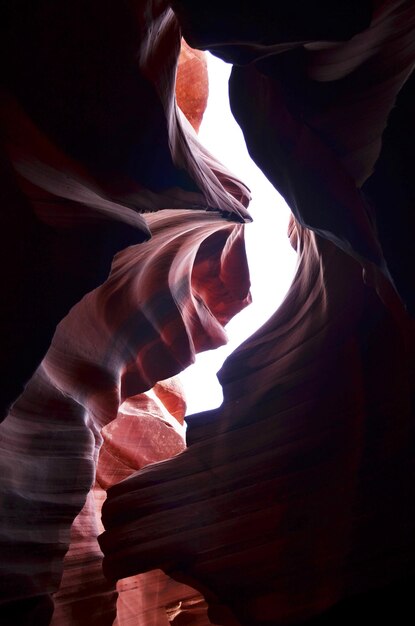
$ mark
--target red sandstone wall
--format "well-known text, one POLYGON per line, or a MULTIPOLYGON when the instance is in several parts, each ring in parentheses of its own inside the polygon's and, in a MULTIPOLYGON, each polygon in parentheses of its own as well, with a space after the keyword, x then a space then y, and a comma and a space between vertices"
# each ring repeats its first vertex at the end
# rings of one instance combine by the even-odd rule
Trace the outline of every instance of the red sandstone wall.
MULTIPOLYGON (((138 623, 142 626, 172 624, 264 626, 293 623, 347 624, 358 620, 400 623, 410 615, 414 567, 413 418, 414 396, 414 238, 414 7, 410 0, 281 2, 164 0, 20 2, 2 8, 0 121, 2 210, 1 435, 0 617, 2 624, 39 625, 138 623), (198 351, 222 344, 224 323, 249 301, 249 280, 242 238, 250 192, 201 146, 193 129, 201 118, 187 120, 176 104, 175 81, 182 33, 191 46, 212 51, 235 65, 230 82, 230 103, 255 161, 288 201, 296 220, 290 232, 299 254, 299 269, 285 301, 269 322, 231 356, 220 373, 225 399, 221 409, 191 418, 185 452, 181 428, 184 402, 159 391, 171 417, 139 394, 181 371, 198 351), (108 486, 103 535, 97 514, 108 486), (140 412, 121 402, 138 394, 140 412)), ((204 88, 179 86, 178 104, 196 96, 198 112, 207 94, 204 88)), ((265 268, 272 286, 273 268, 265 268)))

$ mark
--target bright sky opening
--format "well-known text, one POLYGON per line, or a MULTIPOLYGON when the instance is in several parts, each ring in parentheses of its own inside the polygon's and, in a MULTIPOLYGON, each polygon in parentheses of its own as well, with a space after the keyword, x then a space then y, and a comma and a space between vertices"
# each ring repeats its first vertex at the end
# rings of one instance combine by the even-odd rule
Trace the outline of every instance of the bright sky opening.
POLYGON ((297 258, 288 240, 287 231, 290 212, 285 202, 249 156, 242 132, 230 110, 228 92, 228 81, 232 66, 207 53, 209 80, 209 100, 198 137, 210 152, 251 189, 252 199, 249 209, 254 221, 245 227, 245 238, 251 281, 252 304, 232 319, 226 327, 229 340, 228 344, 218 349, 199 354, 195 363, 179 375, 185 388, 188 415, 219 407, 223 400, 222 389, 215 375, 229 354, 256 330, 265 323, 280 305, 293 279, 297 258))

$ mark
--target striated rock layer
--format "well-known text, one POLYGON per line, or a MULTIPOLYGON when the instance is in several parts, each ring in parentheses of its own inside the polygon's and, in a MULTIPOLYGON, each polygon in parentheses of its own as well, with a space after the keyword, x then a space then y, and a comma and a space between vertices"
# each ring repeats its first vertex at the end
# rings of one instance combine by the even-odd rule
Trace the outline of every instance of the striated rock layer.
MULTIPOLYGON (((0 622, 4 624, 111 624, 116 614, 116 590, 103 579, 97 536, 103 487, 95 480, 111 470, 108 461, 97 465, 102 440, 101 429, 116 418, 123 401, 153 387, 175 419, 184 420, 184 399, 175 381, 160 384, 193 362, 196 351, 217 347, 227 340, 222 326, 250 301, 242 223, 250 219, 246 210, 250 192, 199 144, 195 132, 176 104, 174 86, 181 39, 178 22, 166 2, 91 2, 20 2, 1 9, 2 24, 6 25, 2 46, 2 81, 0 99, 1 178, 3 205, 2 286, 1 365, 0 486, 0 622)), ((138 457, 131 460, 128 450, 120 443, 111 469, 114 480, 122 475, 122 457, 131 471, 184 449, 183 435, 168 426, 159 409, 149 415, 147 408, 133 421, 138 457)), ((179 623, 181 613, 207 614, 197 593, 169 580, 161 572, 133 583, 140 591, 132 604, 143 616, 141 624, 153 623, 161 609, 179 623)), ((123 600, 121 615, 131 615, 131 600, 123 600)), ((183 85, 195 75, 185 69, 181 72, 183 85)), ((123 432, 125 414, 118 415, 117 428, 123 432)), ((122 598, 131 596, 121 584, 122 598)))
POLYGON ((225 399, 220 410, 189 418, 188 450, 168 462, 154 465, 110 489, 102 514, 106 530, 101 539, 105 572, 110 579, 157 567, 200 588, 210 603, 210 617, 219 623, 251 626, 302 623, 345 624, 358 618, 399 622, 413 614, 408 591, 413 587, 415 563, 414 444, 414 323, 408 313, 414 311, 413 214, 414 125, 412 120, 415 12, 413 3, 397 0, 369 3, 289 3, 214 2, 207 5, 178 0, 174 4, 188 41, 235 63, 230 82, 230 101, 254 159, 287 200, 298 222, 291 233, 301 255, 298 273, 284 303, 271 320, 231 356, 220 373, 225 399))
MULTIPOLYGON (((414 618, 409 591, 414 585, 414 321, 413 205, 415 10, 411 0, 293 0, 289 3, 245 0, 184 0, 18 1, 1 8, 0 166, 2 238, 0 266, 2 290, 0 472, 0 622, 5 625, 64 626, 91 624, 270 626, 290 624, 349 624, 355 621, 402 623, 414 618), (229 100, 254 159, 288 202, 294 214, 290 235, 299 255, 298 271, 285 301, 269 322, 230 357, 220 373, 225 399, 222 408, 189 419, 187 450, 183 438, 184 399, 171 378, 193 361, 195 353, 224 343, 224 324, 251 300, 243 237, 250 192, 199 144, 196 134, 175 100, 175 80, 178 75, 178 100, 196 128, 208 93, 200 54, 187 49, 177 70, 182 32, 190 46, 210 50, 233 64, 229 100), (104 534, 99 517, 106 488, 109 496, 103 508, 104 534)), ((271 288, 275 268, 264 268, 271 288)))
POLYGON ((0 131, 1 146, 2 232, 9 233, 1 248, 1 283, 7 296, 2 302, 1 337, 1 378, 8 381, 1 389, 1 420, 41 361, 48 348, 57 323, 81 297, 106 279, 115 252, 150 238, 149 228, 140 214, 161 209, 208 209, 242 222, 249 218, 245 208, 249 201, 249 191, 206 152, 176 105, 174 92, 176 69, 181 40, 179 24, 167 3, 152 0, 102 3, 95 0, 52 3, 45 0, 34 3, 27 0, 2 7, 0 17, 6 31, 1 40, 0 131))
POLYGON ((375 263, 391 280, 409 310, 414 313, 414 266, 412 254, 414 179, 412 173, 414 153, 412 109, 415 90, 413 75, 415 56, 415 10, 412 0, 377 0, 370 2, 319 0, 311 4, 302 0, 286 3, 271 3, 261 0, 254 5, 250 0, 215 2, 204 5, 187 0, 174 0, 173 4, 182 22, 185 36, 193 46, 209 49, 229 62, 235 63, 230 82, 230 99, 232 110, 242 128, 251 156, 285 198, 300 223, 332 241, 342 249, 362 262, 375 263), (220 22, 215 21, 215 10, 221 14, 220 22))
MULTIPOLYGON (((215 608, 211 616, 222 624, 234 623, 221 614, 221 605, 229 606, 243 626, 298 623, 325 610, 343 598, 388 585, 414 573, 414 477, 412 416, 414 325, 396 299, 393 311, 385 308, 372 287, 363 284, 360 265, 330 243, 299 228, 300 265, 284 304, 270 321, 229 358, 220 374, 226 400, 221 408, 189 419, 188 450, 171 461, 153 465, 109 490, 103 520, 107 530, 101 539, 107 576, 118 578, 156 566, 201 588, 215 608)), ((389 618, 404 616, 404 608, 391 602, 389 618)), ((370 609, 377 616, 384 609, 376 610, 378 599, 370 609)), ((408 607, 404 593, 398 601, 408 607)))
MULTIPOLYGON (((67 556, 69 576, 81 554, 78 570, 88 580, 100 573, 94 498, 92 493, 70 532, 73 519, 80 512, 93 485, 102 437, 100 430, 116 418, 121 403, 153 386, 157 382, 179 372, 194 360, 196 351, 217 347, 226 341, 223 324, 250 301, 248 275, 244 250, 242 225, 235 225, 210 212, 183 211, 161 211, 147 218, 154 236, 148 243, 127 248, 116 256, 108 279, 79 302, 59 324, 45 358, 1 425, 2 561, 2 603, 12 603, 4 612, 12 624, 26 619, 24 600, 37 596, 46 614, 37 615, 29 610, 30 619, 37 625, 48 622, 51 605, 47 596, 58 590, 62 573, 62 561, 71 539, 73 546, 67 556), (83 568, 85 558, 89 567, 83 568)), ((118 417, 113 431, 104 432, 103 466, 98 465, 98 482, 105 487, 126 476, 119 459, 112 468, 105 459, 114 454, 111 447, 112 432, 125 431, 126 442, 118 441, 115 452, 131 470, 182 450, 184 446, 183 437, 166 430, 172 442, 168 447, 158 421, 152 425, 146 405, 134 421, 136 443, 129 439, 128 432, 132 427, 124 413, 118 417)), ((85 618, 98 624, 111 623, 111 613, 105 612, 99 599, 83 606, 85 618)), ((80 597, 89 592, 88 584, 70 581, 79 586, 80 597)), ((164 395, 175 395, 171 385, 164 388, 164 395)), ((110 593, 102 579, 102 593, 110 593)), ((155 386, 159 395, 163 386, 155 386)), ((71 616, 79 620, 76 610, 71 616)))
POLYGON ((70 547, 65 557, 63 576, 58 592, 54 596, 55 607, 51 624, 103 625, 115 623, 119 625, 135 623, 141 626, 168 625, 190 617, 193 624, 209 625, 206 603, 195 590, 171 579, 159 570, 120 580, 116 586, 105 579, 102 569, 102 554, 97 543, 97 533, 103 530, 100 522, 102 502, 105 498, 105 490, 151 462, 171 457, 185 450, 184 430, 178 423, 184 420, 185 402, 179 414, 177 408, 180 386, 177 380, 170 379, 157 384, 155 389, 163 398, 165 404, 146 394, 141 394, 127 400, 120 408, 117 418, 106 426, 102 431, 103 440, 97 465, 95 486, 88 496, 86 503, 72 525, 70 547), (176 408, 175 418, 165 408, 173 403, 176 408))

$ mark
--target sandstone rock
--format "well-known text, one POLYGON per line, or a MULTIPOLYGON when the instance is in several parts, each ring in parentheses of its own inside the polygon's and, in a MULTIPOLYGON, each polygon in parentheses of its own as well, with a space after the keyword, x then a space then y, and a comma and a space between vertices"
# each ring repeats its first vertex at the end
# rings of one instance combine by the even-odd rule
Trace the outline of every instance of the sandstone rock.
MULTIPOLYGON (((310 625, 413 621, 411 598, 414 579, 414 327, 413 198, 415 11, 411 0, 283 2, 162 0, 19 2, 1 8, 0 179, 3 200, 2 217, 1 423, 0 622, 6 626, 64 626, 137 622, 142 626, 222 624, 228 626, 310 625), (298 271, 285 301, 272 318, 229 358, 220 374, 225 399, 222 408, 189 418, 188 448, 182 452, 184 400, 171 379, 192 361, 197 351, 214 348, 225 341, 224 324, 251 300, 243 237, 250 191, 200 145, 195 132, 206 93, 201 54, 186 49, 203 87, 195 104, 185 108, 194 91, 184 82, 175 98, 175 80, 182 32, 190 45, 210 51, 235 64, 230 83, 231 103, 254 159, 287 200, 294 214, 289 236, 299 255, 298 271), (97 537, 104 486, 109 488, 103 514, 104 580, 97 537), (160 398, 173 413, 169 417, 158 405, 160 398), (141 395, 156 385, 151 401, 141 395)), ((264 268, 271 285, 275 268, 264 268)))
POLYGON ((198 131, 207 105, 208 95, 208 84, 207 63, 203 52, 198 50, 192 50, 183 39, 178 62, 176 84, 176 96, 178 105, 195 130, 198 131))

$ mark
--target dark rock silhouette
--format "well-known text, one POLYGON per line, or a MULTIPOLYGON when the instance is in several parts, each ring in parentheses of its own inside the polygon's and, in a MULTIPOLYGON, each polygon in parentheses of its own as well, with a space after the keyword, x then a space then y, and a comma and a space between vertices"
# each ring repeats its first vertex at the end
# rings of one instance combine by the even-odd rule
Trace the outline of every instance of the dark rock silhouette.
MULTIPOLYGON (((411 601, 415 567, 414 440, 414 268, 412 242, 414 227, 414 4, 408 0, 282 2, 159 0, 17 1, 2 9, 0 122, 2 211, 1 435, 0 623, 21 626, 122 625, 133 619, 141 626, 208 626, 343 625, 355 620, 401 622, 415 617, 411 601), (183 432, 185 398, 172 378, 193 361, 196 352, 220 346, 226 339, 222 326, 251 300, 243 237, 250 192, 205 150, 175 101, 175 81, 182 34, 193 48, 206 49, 234 64, 230 82, 230 102, 254 160, 286 199, 293 213, 289 236, 299 255, 298 270, 285 300, 270 320, 229 357, 218 375, 225 391, 223 407, 188 418, 187 450, 183 432)), ((177 98, 196 129, 208 94, 202 56, 186 49, 191 68, 180 77, 177 98)), ((266 268, 270 288, 277 268, 266 268)))

